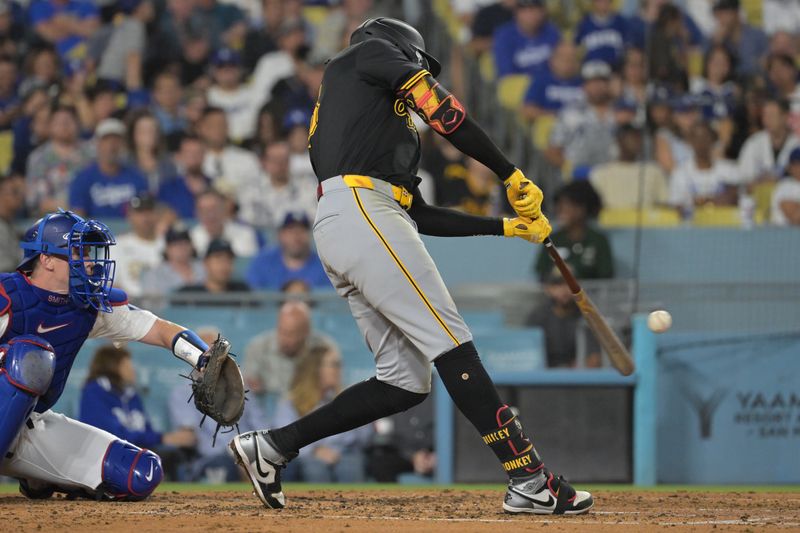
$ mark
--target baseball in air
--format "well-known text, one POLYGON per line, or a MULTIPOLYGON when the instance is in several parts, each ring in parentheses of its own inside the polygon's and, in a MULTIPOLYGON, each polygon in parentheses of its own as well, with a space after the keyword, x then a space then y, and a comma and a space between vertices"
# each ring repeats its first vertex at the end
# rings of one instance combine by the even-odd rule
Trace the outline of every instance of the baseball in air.
POLYGON ((650 313, 647 320, 647 324, 650 330, 656 333, 663 333, 670 329, 672 322, 672 318, 669 312, 665 310, 657 310, 650 313))

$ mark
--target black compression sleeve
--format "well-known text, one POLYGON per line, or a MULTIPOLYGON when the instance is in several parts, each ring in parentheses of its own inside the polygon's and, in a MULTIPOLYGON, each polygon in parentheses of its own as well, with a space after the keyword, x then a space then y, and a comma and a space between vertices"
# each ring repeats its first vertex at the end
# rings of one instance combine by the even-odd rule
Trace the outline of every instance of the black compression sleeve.
POLYGON ((506 180, 517 168, 511 163, 477 123, 468 115, 455 131, 444 137, 463 153, 475 159, 496 173, 501 180, 506 180))
POLYGON ((503 220, 501 218, 477 216, 464 213, 451 209, 443 208, 430 205, 425 202, 418 188, 414 188, 413 197, 413 203, 408 213, 415 222, 421 234, 444 237, 453 237, 483 235, 491 235, 504 236, 503 220))

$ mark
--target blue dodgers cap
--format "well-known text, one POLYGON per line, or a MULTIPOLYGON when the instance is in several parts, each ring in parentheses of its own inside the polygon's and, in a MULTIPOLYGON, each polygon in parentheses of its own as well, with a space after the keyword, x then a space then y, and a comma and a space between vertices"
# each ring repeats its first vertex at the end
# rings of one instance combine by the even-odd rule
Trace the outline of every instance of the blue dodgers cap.
POLYGON ((224 66, 240 66, 242 62, 240 54, 236 51, 230 48, 225 47, 216 51, 212 59, 212 64, 217 67, 224 66))
POLYGON ((289 212, 285 217, 279 229, 283 229, 292 225, 301 225, 307 228, 311 228, 311 222, 309 218, 305 213, 299 212, 289 212))
POLYGON ((283 126, 284 130, 288 131, 295 127, 302 126, 308 128, 311 120, 311 113, 305 109, 295 108, 296 109, 289 110, 284 117, 283 126))
POLYGON ((800 162, 800 147, 798 147, 793 149, 789 156, 789 162, 791 163, 800 162))
POLYGON ((685 94, 671 99, 670 106, 674 112, 689 112, 698 110, 701 107, 699 99, 693 95, 689 94, 685 94))

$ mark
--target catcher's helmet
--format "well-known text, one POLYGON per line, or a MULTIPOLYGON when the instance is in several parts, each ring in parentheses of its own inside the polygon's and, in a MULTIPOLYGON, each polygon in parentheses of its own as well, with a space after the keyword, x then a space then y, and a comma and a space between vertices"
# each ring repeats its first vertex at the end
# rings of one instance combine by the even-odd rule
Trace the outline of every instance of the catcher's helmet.
POLYGON ((112 232, 106 225, 94 220, 86 220, 71 211, 60 211, 48 214, 37 221, 26 231, 20 243, 24 256, 17 269, 21 271, 32 271, 33 261, 41 254, 61 256, 68 261, 70 278, 69 294, 75 303, 85 307, 90 306, 98 310, 110 312, 111 308, 108 298, 114 279, 115 263, 110 257, 109 247, 116 244, 112 232))
POLYGON ((441 66, 438 60, 426 52, 424 39, 416 29, 403 21, 386 17, 367 19, 352 34, 350 40, 351 45, 370 39, 378 38, 386 40, 394 44, 412 61, 421 65, 435 77, 441 72, 441 66))

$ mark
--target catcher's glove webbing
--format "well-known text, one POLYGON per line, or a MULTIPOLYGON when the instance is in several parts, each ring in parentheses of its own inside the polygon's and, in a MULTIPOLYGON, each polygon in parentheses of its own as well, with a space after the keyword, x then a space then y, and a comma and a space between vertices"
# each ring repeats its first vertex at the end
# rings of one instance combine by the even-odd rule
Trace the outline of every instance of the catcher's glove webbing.
POLYGON ((201 357, 197 369, 193 371, 189 377, 192 382, 192 397, 196 407, 204 416, 200 423, 201 427, 208 416, 218 423, 211 446, 215 444, 217 434, 222 427, 238 430, 238 422, 242 415, 246 398, 243 379, 239 367, 229 353, 230 349, 230 342, 224 338, 219 336, 201 357))

